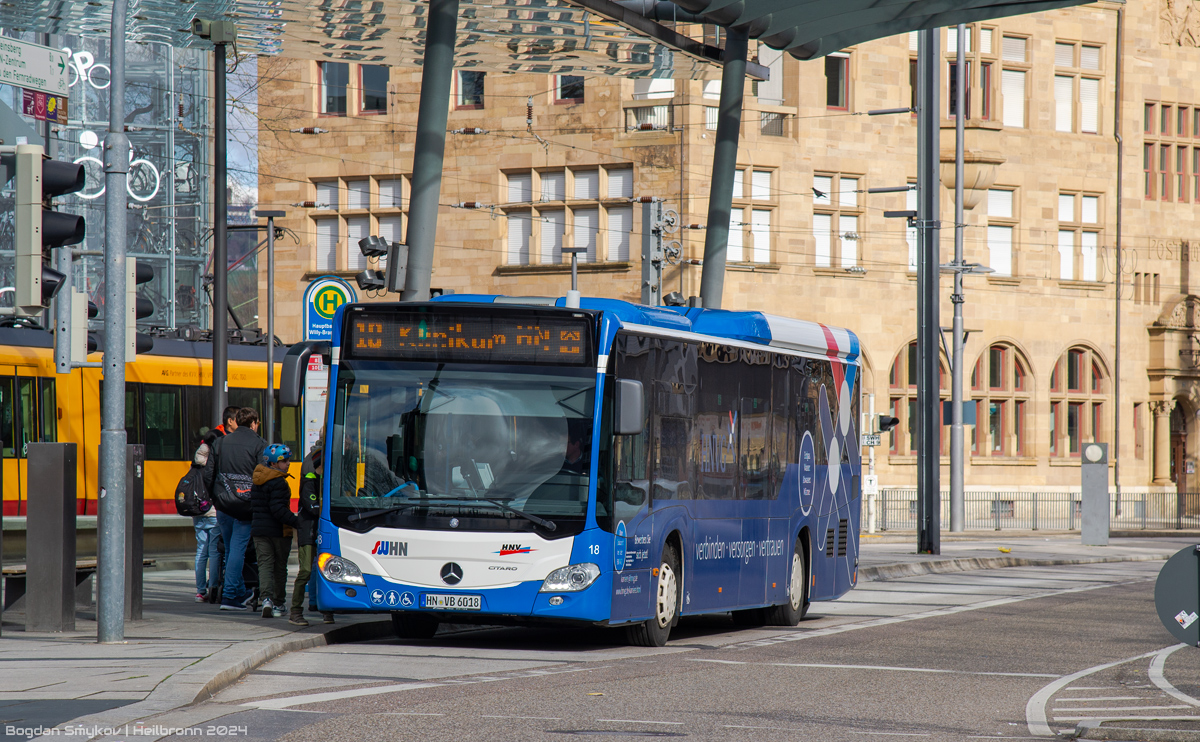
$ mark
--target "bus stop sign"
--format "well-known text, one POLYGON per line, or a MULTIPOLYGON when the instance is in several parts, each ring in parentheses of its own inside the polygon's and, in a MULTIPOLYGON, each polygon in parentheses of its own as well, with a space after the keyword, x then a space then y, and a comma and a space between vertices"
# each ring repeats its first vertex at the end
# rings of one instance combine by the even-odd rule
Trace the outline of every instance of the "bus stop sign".
POLYGON ((333 318, 337 309, 344 303, 357 301, 356 293, 350 285, 341 279, 331 276, 326 276, 313 281, 305 291, 303 299, 304 325, 304 340, 333 340, 333 318))
POLYGON ((1155 590, 1155 602, 1159 618, 1170 633, 1180 641, 1191 646, 1200 646, 1200 546, 1189 546, 1172 556, 1163 567, 1157 579, 1155 590))

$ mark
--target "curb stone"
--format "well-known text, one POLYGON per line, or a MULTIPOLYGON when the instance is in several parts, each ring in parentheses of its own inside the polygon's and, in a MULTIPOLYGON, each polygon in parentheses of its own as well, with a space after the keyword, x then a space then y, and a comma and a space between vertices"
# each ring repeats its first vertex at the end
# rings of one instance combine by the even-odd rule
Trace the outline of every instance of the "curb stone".
POLYGON ((1067 566, 1072 565, 1148 561, 1163 561, 1171 557, 1173 553, 1165 553, 1154 555, 1138 555, 1088 558, 1049 558, 1043 559, 1010 557, 962 558, 933 561, 892 564, 859 568, 859 582, 879 581, 932 574, 1031 566, 1067 566))
MULTIPOLYGON (((1069 739, 1092 740, 1106 740, 1126 742, 1200 742, 1200 731, 1195 730, 1101 726, 1109 721, 1085 720, 1078 725, 1072 734, 1068 736, 1069 739)), ((1125 722, 1154 721, 1150 717, 1124 720, 1125 722)))
MULTIPOLYGON (((239 642, 192 664, 163 680, 144 700, 58 724, 55 729, 62 730, 78 727, 103 728, 118 728, 170 711, 208 700, 256 668, 284 654, 321 646, 382 638, 393 634, 390 619, 382 621, 367 621, 328 628, 321 627, 315 632, 297 632, 264 644, 251 641, 239 642)), ((38 739, 50 739, 49 734, 38 739)))

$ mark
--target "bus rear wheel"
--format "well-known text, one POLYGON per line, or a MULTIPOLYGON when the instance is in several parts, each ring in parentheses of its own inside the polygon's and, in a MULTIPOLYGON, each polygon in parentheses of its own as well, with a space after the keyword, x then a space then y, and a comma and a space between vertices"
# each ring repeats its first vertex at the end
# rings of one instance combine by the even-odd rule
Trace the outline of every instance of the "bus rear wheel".
POLYGON ((428 639, 433 637, 438 628, 439 622, 429 615, 411 612, 393 612, 391 616, 393 631, 398 639, 428 639))
POLYGON ((630 643, 637 646, 656 647, 664 646, 674 624, 678 621, 681 589, 681 572, 679 556, 674 545, 669 543, 664 546, 654 590, 654 616, 647 621, 627 627, 627 636, 630 643))
POLYGON ((766 624, 773 626, 796 626, 804 617, 809 606, 808 595, 808 576, 802 543, 798 540, 795 545, 792 560, 788 593, 788 602, 782 605, 772 606, 764 609, 766 624))

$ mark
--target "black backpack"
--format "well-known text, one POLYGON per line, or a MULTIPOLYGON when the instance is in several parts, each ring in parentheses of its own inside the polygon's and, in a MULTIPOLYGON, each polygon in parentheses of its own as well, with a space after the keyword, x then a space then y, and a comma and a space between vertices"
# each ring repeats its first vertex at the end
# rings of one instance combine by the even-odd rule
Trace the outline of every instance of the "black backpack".
POLYGON ((182 516, 199 516, 204 515, 213 507, 212 498, 204 482, 203 473, 203 468, 192 465, 178 483, 175 493, 175 505, 178 514, 182 516))

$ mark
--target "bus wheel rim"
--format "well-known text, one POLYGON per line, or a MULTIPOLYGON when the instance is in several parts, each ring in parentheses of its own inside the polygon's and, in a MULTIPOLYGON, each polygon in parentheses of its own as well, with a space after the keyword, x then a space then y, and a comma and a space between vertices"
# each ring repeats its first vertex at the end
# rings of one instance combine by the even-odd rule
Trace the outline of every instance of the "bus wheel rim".
POLYGON ((792 568, 789 596, 792 608, 795 610, 799 610, 803 597, 804 582, 803 565, 801 558, 799 554, 793 553, 792 568))
POLYGON ((676 612, 677 594, 675 573, 670 565, 663 563, 660 567, 656 605, 656 618, 660 628, 666 628, 673 620, 676 612))

